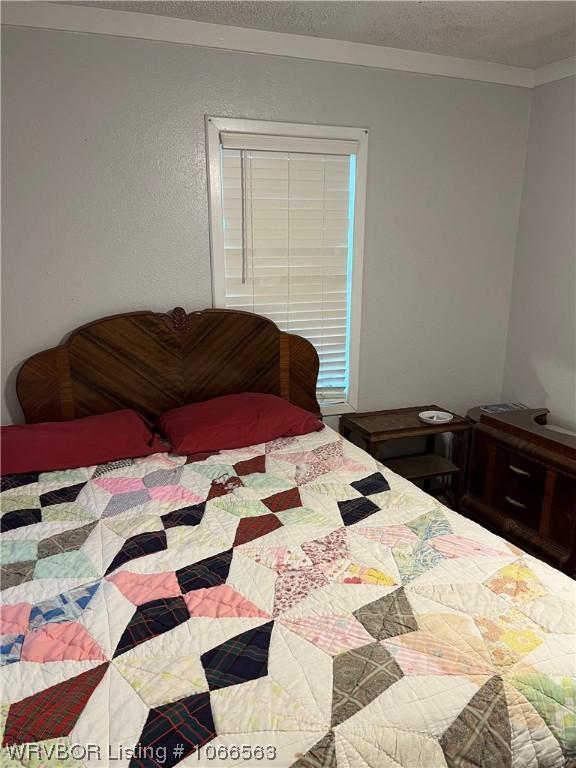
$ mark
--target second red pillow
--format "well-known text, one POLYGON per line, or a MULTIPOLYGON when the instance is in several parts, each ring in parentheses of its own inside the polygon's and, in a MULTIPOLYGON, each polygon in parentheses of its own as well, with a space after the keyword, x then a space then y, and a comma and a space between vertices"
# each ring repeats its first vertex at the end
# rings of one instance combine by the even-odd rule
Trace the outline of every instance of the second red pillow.
POLYGON ((180 407, 167 412, 156 421, 157 428, 170 440, 174 452, 187 455, 203 452, 239 448, 272 440, 279 437, 300 435, 323 429, 323 423, 312 414, 275 395, 255 393, 244 393, 224 396, 180 407))

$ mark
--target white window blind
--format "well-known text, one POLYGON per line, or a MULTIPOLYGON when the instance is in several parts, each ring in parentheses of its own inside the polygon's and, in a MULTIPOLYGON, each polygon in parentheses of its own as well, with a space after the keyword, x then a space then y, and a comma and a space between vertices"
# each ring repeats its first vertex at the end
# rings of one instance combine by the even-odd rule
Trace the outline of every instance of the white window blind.
POLYGON ((349 379, 350 294, 355 174, 355 142, 315 140, 307 145, 278 137, 277 150, 272 149, 274 137, 265 136, 265 150, 255 148, 259 136, 244 142, 236 134, 221 134, 222 201, 225 269, 224 298, 226 307, 246 310, 269 317, 283 330, 304 336, 316 346, 320 360, 318 395, 319 401, 337 403, 346 401, 349 379))

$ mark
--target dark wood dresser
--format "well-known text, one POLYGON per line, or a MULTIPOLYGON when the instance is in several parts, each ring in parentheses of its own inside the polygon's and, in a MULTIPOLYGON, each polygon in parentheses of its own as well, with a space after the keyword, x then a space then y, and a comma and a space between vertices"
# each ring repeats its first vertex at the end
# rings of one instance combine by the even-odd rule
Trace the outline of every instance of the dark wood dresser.
POLYGON ((546 428, 547 409, 516 410, 496 415, 486 414, 476 407, 467 414, 475 423, 473 428, 468 489, 461 502, 462 512, 525 550, 571 575, 576 574, 576 437, 546 428))

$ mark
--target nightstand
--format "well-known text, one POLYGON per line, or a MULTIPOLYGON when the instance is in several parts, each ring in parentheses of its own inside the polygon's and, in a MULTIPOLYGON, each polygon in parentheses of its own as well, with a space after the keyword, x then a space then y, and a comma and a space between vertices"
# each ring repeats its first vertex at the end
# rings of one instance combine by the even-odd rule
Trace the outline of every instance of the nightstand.
POLYGON ((467 469, 470 433, 472 424, 468 418, 456 414, 450 423, 439 425, 429 425, 420 421, 418 413, 428 410, 447 410, 434 405, 423 406, 345 415, 340 418, 340 433, 345 437, 365 448, 370 455, 377 459, 380 447, 387 442, 408 438, 425 438, 425 452, 405 456, 384 459, 383 462, 388 468, 407 479, 424 481, 424 489, 431 493, 442 492, 448 490, 432 491, 431 484, 432 479, 440 477, 449 477, 453 505, 457 507, 465 491, 467 479, 467 469), (434 452, 436 435, 444 433, 453 433, 452 457, 448 458, 434 452))

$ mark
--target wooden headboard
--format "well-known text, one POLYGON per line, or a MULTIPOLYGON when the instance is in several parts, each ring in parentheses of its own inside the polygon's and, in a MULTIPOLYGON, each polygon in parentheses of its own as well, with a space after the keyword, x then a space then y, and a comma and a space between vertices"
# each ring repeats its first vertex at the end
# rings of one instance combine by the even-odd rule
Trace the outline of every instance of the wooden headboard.
POLYGON ((17 394, 27 422, 59 421, 131 407, 151 420, 171 408, 222 395, 249 391, 276 394, 305 409, 319 415, 320 411, 316 397, 316 384, 319 365, 317 353, 312 344, 302 337, 282 332, 272 321, 251 313, 232 310, 208 309, 187 314, 181 307, 165 314, 143 311, 116 315, 94 321, 72 332, 63 344, 36 354, 22 365, 16 382, 17 394))

